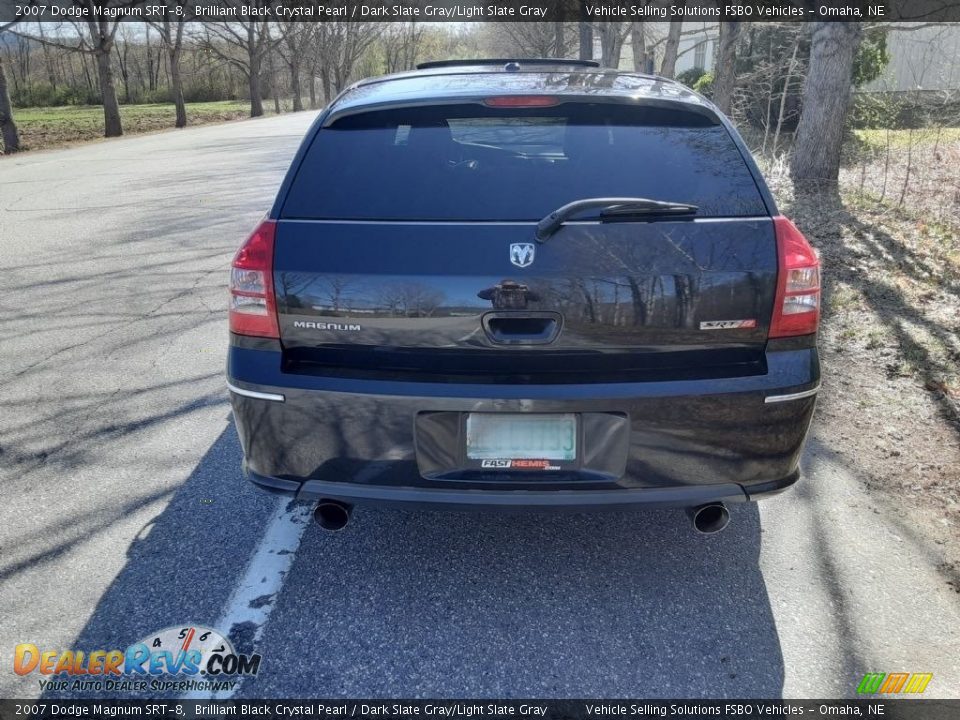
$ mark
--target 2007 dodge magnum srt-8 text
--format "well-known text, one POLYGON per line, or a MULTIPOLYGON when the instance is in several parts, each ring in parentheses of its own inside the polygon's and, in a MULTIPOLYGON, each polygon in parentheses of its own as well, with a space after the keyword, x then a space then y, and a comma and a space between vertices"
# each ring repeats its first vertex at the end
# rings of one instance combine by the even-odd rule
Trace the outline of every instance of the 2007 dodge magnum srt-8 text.
POLYGON ((319 501, 316 517, 327 528, 343 527, 355 502, 541 509, 676 505, 690 507, 698 530, 715 532, 727 523, 725 503, 758 499, 793 485, 818 390, 819 260, 793 223, 781 216, 749 152, 730 122, 706 100, 674 81, 569 60, 429 62, 415 71, 357 82, 328 106, 308 131, 268 215, 236 254, 231 274, 229 385, 248 478, 263 488, 319 501))

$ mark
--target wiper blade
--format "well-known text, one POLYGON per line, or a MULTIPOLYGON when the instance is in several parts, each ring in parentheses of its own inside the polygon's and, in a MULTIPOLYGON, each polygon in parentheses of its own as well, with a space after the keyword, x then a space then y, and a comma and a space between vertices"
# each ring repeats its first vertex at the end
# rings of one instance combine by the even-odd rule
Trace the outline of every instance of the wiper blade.
POLYGON ((672 204, 657 207, 620 207, 605 209, 599 215, 600 221, 611 219, 627 219, 637 217, 659 216, 690 215, 697 213, 697 206, 682 204, 672 204))
POLYGON ((631 216, 665 214, 693 214, 699 209, 694 205, 645 198, 615 197, 607 198, 590 198, 574 201, 557 209, 538 222, 536 230, 536 238, 540 243, 544 242, 560 228, 567 219, 583 211, 599 208, 604 208, 600 219, 631 216))

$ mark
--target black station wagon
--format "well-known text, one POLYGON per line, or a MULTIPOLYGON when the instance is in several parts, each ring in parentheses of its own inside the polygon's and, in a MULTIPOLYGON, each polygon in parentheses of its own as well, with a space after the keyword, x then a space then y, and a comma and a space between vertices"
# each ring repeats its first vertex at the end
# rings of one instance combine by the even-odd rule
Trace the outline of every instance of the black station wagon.
POLYGON ((315 518, 327 529, 344 527, 355 502, 520 509, 573 509, 684 506, 701 532, 719 531, 729 521, 725 503, 755 500, 789 487, 799 479, 798 463, 818 393, 819 260, 814 250, 778 208, 740 135, 709 101, 672 80, 567 60, 486 60, 425 63, 415 71, 359 81, 330 103, 308 131, 268 215, 239 250, 232 267, 228 380, 248 478, 265 489, 319 502, 315 518))

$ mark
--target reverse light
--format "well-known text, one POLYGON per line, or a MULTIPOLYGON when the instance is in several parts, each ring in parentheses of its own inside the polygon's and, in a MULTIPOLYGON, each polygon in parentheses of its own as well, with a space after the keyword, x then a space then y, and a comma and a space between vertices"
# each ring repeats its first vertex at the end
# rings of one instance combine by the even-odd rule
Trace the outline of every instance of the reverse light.
POLYGON ((533 95, 514 95, 512 96, 498 96, 486 98, 483 102, 487 107, 502 108, 545 107, 557 106, 560 102, 559 98, 553 96, 533 95))
POLYGON ((229 290, 230 294, 229 317, 230 331, 242 335, 275 338, 280 338, 273 284, 273 259, 276 224, 273 220, 264 220, 254 231, 236 253, 232 263, 229 290))
POLYGON ((796 226, 787 217, 777 216, 774 220, 778 257, 778 270, 776 294, 770 330, 770 338, 797 336, 817 333, 820 315, 820 264, 816 252, 796 226))

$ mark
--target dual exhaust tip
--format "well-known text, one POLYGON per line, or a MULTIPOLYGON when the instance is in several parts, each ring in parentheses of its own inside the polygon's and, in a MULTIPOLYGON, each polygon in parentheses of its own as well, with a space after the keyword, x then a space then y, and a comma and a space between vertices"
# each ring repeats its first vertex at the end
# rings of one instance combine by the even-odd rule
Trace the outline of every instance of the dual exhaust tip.
POLYGON ((333 500, 324 499, 319 502, 314 511, 314 519, 317 524, 325 530, 333 532, 340 531, 348 524, 352 514, 352 505, 333 500))
POLYGON ((710 503, 687 509, 687 513, 691 520, 696 531, 702 534, 715 534, 726 528, 730 519, 729 512, 724 504, 719 503, 710 503))
MULTIPOLYGON (((700 506, 689 508, 687 512, 697 532, 703 534, 715 534, 726 528, 730 519, 728 510, 723 503, 709 503, 700 506)), ((314 518, 318 525, 325 530, 333 532, 340 531, 349 523, 352 513, 352 505, 338 501, 325 499, 319 502, 314 511, 314 518)))

